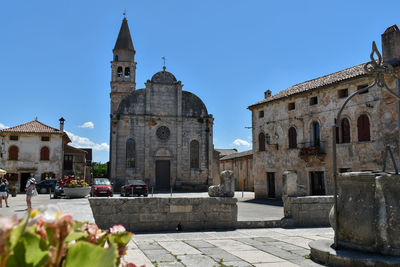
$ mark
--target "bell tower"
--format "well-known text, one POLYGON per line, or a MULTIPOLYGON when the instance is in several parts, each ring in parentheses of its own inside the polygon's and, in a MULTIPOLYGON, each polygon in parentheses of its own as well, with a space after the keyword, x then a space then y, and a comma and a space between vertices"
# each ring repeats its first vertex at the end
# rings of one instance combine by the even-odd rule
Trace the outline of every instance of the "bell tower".
POLYGON ((111 99, 111 115, 115 114, 121 101, 124 97, 130 93, 135 90, 136 86, 135 78, 136 70, 136 63, 134 60, 135 52, 130 32, 128 25, 127 19, 124 17, 117 40, 115 46, 113 50, 113 61, 111 61, 111 83, 110 81, 111 89, 110 97, 111 99))

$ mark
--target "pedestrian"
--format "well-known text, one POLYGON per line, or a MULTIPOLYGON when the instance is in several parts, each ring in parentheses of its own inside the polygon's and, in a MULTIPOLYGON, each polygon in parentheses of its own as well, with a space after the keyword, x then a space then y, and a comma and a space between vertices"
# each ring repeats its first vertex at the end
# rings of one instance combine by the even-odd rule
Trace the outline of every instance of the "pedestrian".
POLYGON ((36 182, 35 178, 31 177, 28 181, 25 188, 26 194, 27 210, 31 210, 32 209, 31 200, 32 196, 35 194, 36 188, 35 189, 36 182))
POLYGON ((0 208, 2 208, 2 199, 4 199, 7 208, 8 207, 9 207, 7 199, 8 197, 7 191, 8 181, 4 178, 2 176, 0 183, 0 208))

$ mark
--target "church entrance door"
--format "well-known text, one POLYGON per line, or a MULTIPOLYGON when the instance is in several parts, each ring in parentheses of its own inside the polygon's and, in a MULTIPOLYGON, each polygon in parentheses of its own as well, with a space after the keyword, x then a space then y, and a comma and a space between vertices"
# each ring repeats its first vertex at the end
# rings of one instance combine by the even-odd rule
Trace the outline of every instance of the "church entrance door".
POLYGON ((156 189, 159 190, 169 190, 170 188, 170 161, 168 160, 157 160, 156 163, 156 189))

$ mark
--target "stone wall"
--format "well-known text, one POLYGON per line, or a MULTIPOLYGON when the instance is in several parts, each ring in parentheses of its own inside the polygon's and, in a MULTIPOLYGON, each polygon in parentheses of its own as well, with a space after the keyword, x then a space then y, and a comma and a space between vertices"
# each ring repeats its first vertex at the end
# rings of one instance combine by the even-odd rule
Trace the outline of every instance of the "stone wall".
POLYGON ((116 224, 122 224, 127 230, 134 232, 153 231, 175 231, 178 224, 182 226, 183 230, 225 229, 236 227, 237 217, 237 199, 233 198, 114 198, 110 199, 98 198, 90 198, 89 201, 92 209, 96 224, 103 229, 107 229, 116 224))
POLYGON ((309 196, 305 197, 284 197, 284 213, 283 226, 292 227, 324 226, 330 226, 329 221, 329 213, 334 203, 334 199, 333 196, 309 196))

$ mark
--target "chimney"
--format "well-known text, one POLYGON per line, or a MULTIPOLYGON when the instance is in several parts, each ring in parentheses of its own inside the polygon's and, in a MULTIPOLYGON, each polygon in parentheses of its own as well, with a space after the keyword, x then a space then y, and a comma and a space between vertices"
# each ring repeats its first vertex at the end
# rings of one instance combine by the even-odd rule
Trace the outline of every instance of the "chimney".
POLYGON ((385 31, 381 36, 382 44, 382 48, 383 60, 385 63, 392 64, 396 63, 400 61, 400 31, 397 25, 393 25, 389 27, 385 30, 385 31))
POLYGON ((271 97, 271 89, 270 91, 269 89, 265 91, 264 94, 265 99, 271 97))
POLYGON ((64 132, 64 124, 65 120, 62 116, 59 120, 60 124, 60 131, 63 132, 64 132))

